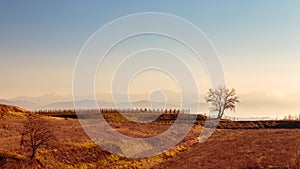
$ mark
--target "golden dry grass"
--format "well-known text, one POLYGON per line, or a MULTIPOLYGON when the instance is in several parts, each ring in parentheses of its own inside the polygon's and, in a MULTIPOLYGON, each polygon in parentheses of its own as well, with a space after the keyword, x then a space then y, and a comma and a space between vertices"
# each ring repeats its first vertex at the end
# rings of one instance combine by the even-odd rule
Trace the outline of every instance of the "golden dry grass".
MULTIPOLYGON (((233 129, 218 129, 205 143, 199 144, 198 139, 199 133, 202 129, 201 125, 195 125, 185 139, 172 149, 152 157, 136 159, 126 158, 115 155, 103 150, 96 144, 92 142, 82 129, 77 119, 59 118, 55 118, 44 116, 38 116, 47 121, 47 127, 55 135, 55 139, 50 142, 48 146, 39 150, 36 160, 31 164, 27 163, 28 157, 28 153, 26 149, 20 147, 20 131, 26 118, 19 116, 21 118, 8 118, 0 119, 0 168, 69 168, 71 169, 76 168, 80 169, 87 168, 184 168, 264 168, 300 168, 299 154, 300 150, 299 144, 300 140, 300 129, 233 129)), ((109 124, 121 133, 129 136, 142 137, 147 137, 159 134, 169 128, 171 124, 165 124, 156 122, 148 124, 141 124, 125 121, 118 121, 116 122, 111 120, 109 124)), ((266 124, 274 126, 278 123, 269 122, 247 123, 231 123, 227 120, 224 124, 233 128, 243 125, 247 127, 266 124)))

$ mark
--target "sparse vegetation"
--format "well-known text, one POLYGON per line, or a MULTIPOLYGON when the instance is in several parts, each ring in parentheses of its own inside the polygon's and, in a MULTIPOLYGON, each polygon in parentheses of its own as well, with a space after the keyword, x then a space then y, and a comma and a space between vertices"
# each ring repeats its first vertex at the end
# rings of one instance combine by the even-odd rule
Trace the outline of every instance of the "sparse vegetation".
MULTIPOLYGON (((68 169, 99 168, 179 168, 270 168, 299 168, 299 156, 300 126, 297 121, 242 121, 244 122, 225 120, 220 120, 219 128, 213 134, 205 143, 198 144, 199 136, 205 118, 199 118, 197 123, 186 137, 177 145, 171 149, 152 157, 136 159, 127 158, 112 154, 104 150, 99 146, 90 140, 81 128, 80 124, 76 118, 62 118, 40 115, 33 118, 42 122, 43 126, 47 129, 51 129, 51 134, 55 136, 55 140, 48 140, 46 144, 38 148, 34 158, 35 163, 29 164, 28 159, 32 153, 23 153, 30 148, 27 144, 27 149, 20 149, 19 145, 21 136, 19 134, 19 130, 28 122, 28 118, 8 118, 0 121, 0 168, 64 168, 68 169), (258 130, 248 130, 250 129, 260 129, 258 130)), ((163 119, 154 123, 144 124, 127 121, 113 120, 119 118, 119 114, 116 113, 109 117, 108 123, 119 132, 125 135, 136 137, 148 137, 159 134, 169 128, 172 124, 164 123, 163 119)), ((69 111, 56 111, 57 114, 69 111)), ((173 117, 174 114, 169 114, 165 117, 173 117)), ((29 135, 26 135, 28 141, 29 135)))
POLYGON ((29 114, 30 112, 23 109, 19 107, 6 105, 0 104, 0 119, 6 118, 4 117, 10 118, 14 117, 15 118, 22 118, 29 114))

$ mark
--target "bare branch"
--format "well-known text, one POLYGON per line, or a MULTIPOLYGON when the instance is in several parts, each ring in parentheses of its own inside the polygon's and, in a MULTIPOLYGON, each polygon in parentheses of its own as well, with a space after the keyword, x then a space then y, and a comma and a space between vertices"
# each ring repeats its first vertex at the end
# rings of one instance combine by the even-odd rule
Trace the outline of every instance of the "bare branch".
POLYGON ((41 146, 46 145, 48 141, 54 138, 51 132, 46 128, 46 124, 44 120, 36 118, 36 117, 29 116, 27 121, 25 122, 24 126, 24 130, 22 133, 22 138, 21 143, 26 145, 31 149, 30 162, 35 156, 37 151, 41 146))

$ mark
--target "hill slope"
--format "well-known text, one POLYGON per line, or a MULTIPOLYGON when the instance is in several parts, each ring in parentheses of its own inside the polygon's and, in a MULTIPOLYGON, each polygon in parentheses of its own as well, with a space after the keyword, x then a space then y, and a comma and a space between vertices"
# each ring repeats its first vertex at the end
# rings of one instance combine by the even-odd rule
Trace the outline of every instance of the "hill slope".
POLYGON ((0 118, 9 117, 24 117, 30 112, 22 108, 15 106, 0 104, 0 118))

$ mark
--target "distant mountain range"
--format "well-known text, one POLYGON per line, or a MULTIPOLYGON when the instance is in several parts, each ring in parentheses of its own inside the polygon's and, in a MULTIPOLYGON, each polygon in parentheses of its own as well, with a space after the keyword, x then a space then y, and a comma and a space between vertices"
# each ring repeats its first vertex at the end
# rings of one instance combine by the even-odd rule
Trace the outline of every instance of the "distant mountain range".
MULTIPOLYGON (((29 97, 23 96, 7 99, 0 99, 0 104, 13 105, 22 107, 29 110, 38 110, 42 109, 46 110, 57 109, 74 109, 74 102, 77 108, 86 109, 98 108, 98 106, 102 108, 119 108, 123 109, 128 108, 145 108, 164 109, 185 107, 187 108, 191 107, 200 106, 200 110, 207 111, 207 104, 203 103, 184 104, 180 105, 180 104, 174 101, 170 101, 166 104, 162 102, 157 101, 141 100, 137 100, 140 98, 145 98, 147 94, 141 94, 133 95, 133 99, 131 99, 136 101, 129 102, 124 99, 119 99, 121 102, 115 103, 108 97, 112 97, 107 94, 97 94, 102 99, 95 104, 95 101, 91 99, 84 99, 73 102, 73 99, 71 95, 63 96, 52 93, 36 97, 29 97)), ((118 97, 125 98, 124 95, 119 94, 118 97)), ((176 94, 168 92, 172 96, 176 94)))
POLYGON ((0 104, 10 105, 15 106, 17 106, 30 110, 37 108, 38 106, 37 104, 29 101, 21 100, 6 100, 0 99, 0 104))

